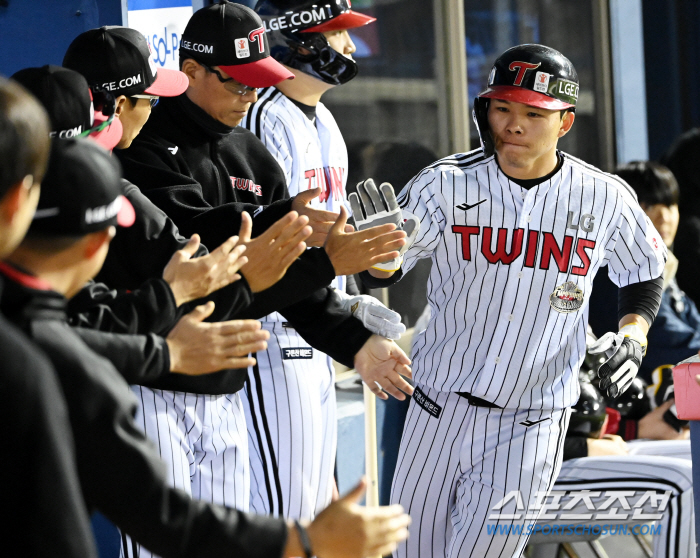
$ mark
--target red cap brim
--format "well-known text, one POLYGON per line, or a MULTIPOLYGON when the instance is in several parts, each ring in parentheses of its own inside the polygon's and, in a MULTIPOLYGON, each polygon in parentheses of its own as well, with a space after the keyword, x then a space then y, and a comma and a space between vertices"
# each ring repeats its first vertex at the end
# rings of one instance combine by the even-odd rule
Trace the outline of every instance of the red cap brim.
POLYGON ((166 97, 175 97, 185 92, 189 84, 187 76, 183 72, 176 70, 172 70, 164 68, 159 68, 156 74, 156 78, 153 84, 143 92, 147 94, 166 97))
POLYGON ((117 224, 122 227, 128 227, 132 226, 135 221, 135 211, 133 206, 128 199, 124 196, 120 196, 122 201, 121 207, 117 215, 117 224))
POLYGON ((483 92, 479 94, 479 97, 490 98, 516 102, 540 108, 551 110, 561 110, 574 107, 575 105, 569 104, 544 94, 521 87, 501 85, 502 86, 493 86, 488 88, 483 92))
POLYGON ((376 18, 350 10, 349 10, 326 22, 301 31, 306 33, 311 32, 324 32, 348 29, 360 27, 376 21, 376 18))
MULTIPOLYGON (((115 117, 107 128, 101 131, 91 133, 88 137, 106 149, 110 151, 114 149, 122 138, 123 128, 119 119, 115 117)), ((94 121, 96 125, 105 120, 100 113, 96 113, 94 121)))
POLYGON ((281 64, 269 56, 258 61, 245 64, 225 66, 227 65, 219 65, 219 68, 232 78, 244 85, 257 88, 268 87, 275 85, 287 79, 293 79, 294 75, 281 64))

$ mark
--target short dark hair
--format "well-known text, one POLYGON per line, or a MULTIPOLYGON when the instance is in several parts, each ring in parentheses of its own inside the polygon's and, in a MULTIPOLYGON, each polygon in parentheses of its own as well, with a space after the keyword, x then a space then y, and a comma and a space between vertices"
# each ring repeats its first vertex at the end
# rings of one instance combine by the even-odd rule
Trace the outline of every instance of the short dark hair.
POLYGON ((49 133, 50 129, 49 119, 43 107, 24 87, 13 81, 0 77, 0 198, 28 175, 32 175, 35 182, 40 182, 45 172, 48 160, 50 143, 49 133))
POLYGON ((648 206, 660 204, 667 206, 678 205, 679 197, 679 189, 678 184, 672 172, 666 167, 658 163, 647 161, 633 161, 617 168, 614 172, 629 184, 637 194, 639 203, 648 206))
POLYGON ((83 236, 52 236, 39 231, 35 231, 30 228, 22 241, 22 246, 31 250, 42 254, 51 255, 70 248, 83 238, 83 236))

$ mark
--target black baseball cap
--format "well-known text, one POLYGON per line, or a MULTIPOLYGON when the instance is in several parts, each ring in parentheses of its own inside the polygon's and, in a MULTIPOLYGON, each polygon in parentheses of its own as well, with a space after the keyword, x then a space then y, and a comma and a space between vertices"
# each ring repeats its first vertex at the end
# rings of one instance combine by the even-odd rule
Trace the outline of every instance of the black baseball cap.
POLYGON ((83 139, 53 140, 47 171, 42 183, 39 203, 29 230, 48 236, 72 236, 79 237, 117 225, 127 227, 132 225, 135 219, 134 207, 122 194, 121 177, 121 168, 116 158, 93 142, 83 139))
POLYGON ((82 74, 93 88, 105 89, 117 96, 143 94, 168 97, 180 95, 188 88, 188 80, 185 74, 179 71, 162 68, 157 68, 151 57, 150 49, 145 37, 137 30, 119 26, 105 26, 84 32, 73 40, 64 57, 63 66, 74 70, 82 74))
POLYGON ((50 136, 63 139, 88 136, 107 149, 112 150, 121 139, 123 130, 119 119, 114 118, 115 109, 113 96, 106 92, 97 91, 93 94, 83 76, 75 71, 58 66, 47 65, 42 67, 27 68, 17 72, 11 77, 32 93, 41 103, 48 113, 51 123, 50 136))
POLYGON ((180 45, 180 59, 190 58, 211 66, 218 66, 228 75, 243 84, 252 87, 269 87, 287 79, 291 79, 295 76, 281 64, 270 56, 270 49, 262 20, 251 8, 223 0, 219 3, 204 7, 193 14, 183 33, 180 45))

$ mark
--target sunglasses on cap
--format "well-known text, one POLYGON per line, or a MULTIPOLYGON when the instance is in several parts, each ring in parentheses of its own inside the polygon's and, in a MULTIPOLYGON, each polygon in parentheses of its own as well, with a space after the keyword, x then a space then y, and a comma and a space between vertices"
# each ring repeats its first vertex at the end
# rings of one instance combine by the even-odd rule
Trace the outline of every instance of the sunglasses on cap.
POLYGON ((198 61, 198 63, 208 71, 216 76, 220 82, 225 84, 230 82, 234 82, 227 89, 231 92, 238 95, 242 96, 250 92, 257 92, 258 88, 245 85, 238 82, 232 78, 224 78, 219 72, 219 71, 203 63, 198 61))

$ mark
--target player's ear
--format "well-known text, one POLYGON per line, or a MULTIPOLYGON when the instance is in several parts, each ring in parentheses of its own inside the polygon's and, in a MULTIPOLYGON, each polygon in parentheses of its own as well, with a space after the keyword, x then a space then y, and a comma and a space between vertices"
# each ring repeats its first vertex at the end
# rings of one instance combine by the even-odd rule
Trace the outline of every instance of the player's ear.
POLYGON ((84 254, 85 259, 91 259, 106 245, 108 245, 116 234, 116 228, 112 226, 100 231, 89 234, 85 237, 84 242, 85 247, 84 254))
POLYGON ((194 60, 189 58, 184 60, 182 64, 181 71, 187 75, 189 82, 190 86, 194 86, 194 83, 201 74, 204 68, 194 60))
POLYGON ((127 102, 127 98, 125 95, 121 95, 116 98, 115 103, 116 103, 115 110, 115 115, 117 118, 121 116, 124 111, 126 102, 127 102))
POLYGON ((567 134, 571 128, 573 124, 575 117, 575 113, 572 111, 567 111, 563 116, 561 120, 558 136, 560 138, 567 134))

